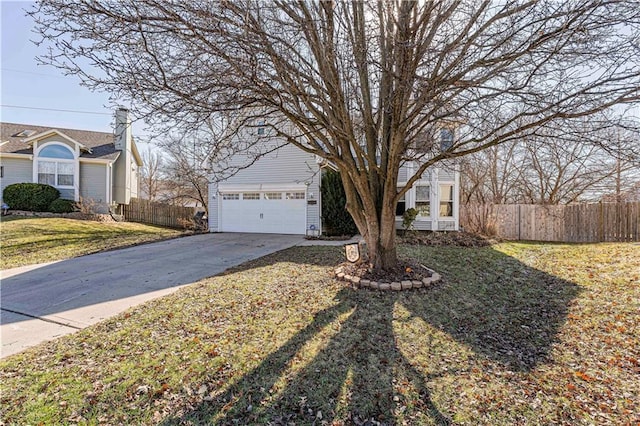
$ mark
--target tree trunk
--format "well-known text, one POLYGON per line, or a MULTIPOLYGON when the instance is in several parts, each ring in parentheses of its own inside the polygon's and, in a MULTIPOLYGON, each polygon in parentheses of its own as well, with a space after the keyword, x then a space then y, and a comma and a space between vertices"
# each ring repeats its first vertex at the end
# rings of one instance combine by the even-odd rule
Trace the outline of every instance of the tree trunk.
POLYGON ((388 205, 379 211, 368 212, 367 216, 374 219, 370 219, 363 221, 355 220, 357 226, 367 245, 368 264, 369 262, 375 270, 387 270, 396 266, 397 262, 396 237, 395 220, 395 206, 388 205))

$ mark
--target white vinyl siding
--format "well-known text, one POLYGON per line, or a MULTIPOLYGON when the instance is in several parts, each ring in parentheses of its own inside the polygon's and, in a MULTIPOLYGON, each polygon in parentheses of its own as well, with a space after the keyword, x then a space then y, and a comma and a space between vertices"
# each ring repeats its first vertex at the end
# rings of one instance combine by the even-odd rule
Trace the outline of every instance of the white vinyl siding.
MULTIPOLYGON (((241 193, 261 192, 261 200, 252 200, 250 204, 267 202, 278 204, 287 201, 294 202, 297 208, 303 209, 303 218, 294 217, 293 223, 296 228, 290 233, 303 234, 311 229, 319 230, 321 226, 320 219, 320 179, 319 166, 314 155, 305 152, 292 145, 286 145, 260 158, 248 167, 240 170, 234 175, 216 182, 217 177, 212 174, 209 194, 210 204, 209 222, 211 231, 226 231, 224 212, 224 205, 227 201, 224 197, 233 192, 241 193), (275 197, 281 198, 270 197, 268 193, 279 193, 275 197), (298 229, 301 223, 305 223, 302 230, 298 229)), ((248 163, 246 156, 238 155, 232 160, 232 164, 240 166, 248 163)), ((283 220, 293 213, 282 210, 283 220)), ((247 224, 246 229, 253 229, 254 225, 247 224)))
POLYGON ((307 217, 307 230, 312 230, 311 235, 313 235, 321 230, 320 214, 321 210, 320 183, 320 173, 318 173, 318 178, 312 181, 307 190, 307 199, 306 203, 307 217))
POLYGON ((401 166, 398 173, 398 182, 406 182, 408 177, 408 166, 405 164, 401 166))
POLYGON ((221 198, 218 194, 218 187, 216 182, 208 184, 208 212, 209 232, 219 232, 218 223, 220 202, 219 198, 221 198))

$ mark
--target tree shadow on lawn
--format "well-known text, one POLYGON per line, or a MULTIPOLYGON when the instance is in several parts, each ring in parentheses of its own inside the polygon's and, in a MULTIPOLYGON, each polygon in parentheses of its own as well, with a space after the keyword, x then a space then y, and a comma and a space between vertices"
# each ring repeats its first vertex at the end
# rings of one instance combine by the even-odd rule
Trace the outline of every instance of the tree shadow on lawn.
POLYGON ((431 372, 438 366, 430 366, 428 375, 414 367, 415 360, 404 354, 402 347, 408 343, 427 356, 442 349, 431 345, 426 337, 413 334, 417 341, 407 342, 397 331, 414 319, 421 320, 436 332, 444 332, 479 356, 501 364, 514 371, 527 372, 546 360, 558 329, 564 322, 568 306, 578 293, 577 285, 527 266, 491 248, 475 249, 448 248, 428 249, 418 257, 443 273, 446 280, 435 288, 398 293, 343 289, 335 295, 336 304, 316 314, 314 320, 275 352, 266 357, 259 365, 210 401, 205 401, 181 416, 165 418, 163 425, 185 424, 289 424, 317 424, 321 421, 345 421, 350 424, 364 424, 368 420, 395 425, 398 411, 408 406, 418 423, 450 424, 455 413, 441 411, 432 400, 428 385, 449 370, 431 372), (305 346, 327 330, 335 332, 314 356, 305 346), (313 358, 298 370, 291 367, 304 357, 313 358))

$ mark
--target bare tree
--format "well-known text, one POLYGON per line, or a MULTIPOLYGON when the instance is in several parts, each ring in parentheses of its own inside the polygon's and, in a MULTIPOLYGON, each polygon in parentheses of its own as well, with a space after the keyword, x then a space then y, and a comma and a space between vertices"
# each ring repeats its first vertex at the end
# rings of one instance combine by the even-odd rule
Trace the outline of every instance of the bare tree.
POLYGON ((517 197, 517 188, 521 181, 522 175, 525 171, 527 166, 522 154, 524 150, 520 141, 511 141, 502 144, 490 147, 484 150, 465 157, 461 162, 461 194, 463 203, 488 204, 500 204, 514 202, 517 197))
POLYGON ((593 116, 586 120, 542 126, 533 133, 516 142, 512 142, 493 147, 465 158, 463 164, 463 202, 480 204, 491 203, 498 204, 507 203, 560 204, 599 199, 606 193, 619 193, 621 188, 627 188, 633 181, 634 171, 640 169, 640 161, 634 153, 639 145, 640 123, 628 120, 623 122, 618 118, 593 116))
POLYGON ((639 32, 640 12, 636 1, 475 1, 298 2, 249 0, 225 1, 185 1, 125 0, 117 2, 87 2, 80 0, 42 0, 32 13, 38 30, 52 50, 44 61, 81 77, 87 86, 112 92, 114 98, 130 103, 145 120, 189 126, 197 125, 217 112, 237 113, 243 123, 269 116, 275 137, 332 162, 340 170, 347 197, 347 208, 367 243, 371 262, 379 269, 396 264, 395 205, 429 166, 531 135, 543 124, 580 118, 619 104, 638 101, 640 76, 639 32), (443 149, 432 136, 443 126, 456 127, 456 142, 443 149), (397 182, 399 168, 408 161, 414 161, 416 174, 398 191, 397 182))
POLYGON ((160 147, 161 146, 166 154, 166 160, 164 168, 165 179, 164 184, 164 200, 175 204, 190 204, 195 203, 205 208, 208 214, 208 172, 207 165, 213 143, 209 138, 213 133, 210 128, 206 132, 172 133, 157 141, 160 147))
POLYGON ((140 183, 142 197, 156 202, 159 198, 163 178, 162 174, 164 163, 162 157, 157 149, 148 146, 146 150, 142 152, 142 160, 143 164, 140 175, 140 183))

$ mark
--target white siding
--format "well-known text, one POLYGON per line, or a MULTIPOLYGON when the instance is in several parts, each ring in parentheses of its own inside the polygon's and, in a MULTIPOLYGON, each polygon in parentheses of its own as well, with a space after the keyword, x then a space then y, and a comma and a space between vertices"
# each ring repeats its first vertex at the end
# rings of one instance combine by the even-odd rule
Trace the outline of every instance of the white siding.
POLYGON ((455 174, 456 172, 455 165, 451 164, 443 163, 439 169, 439 181, 445 182, 443 181, 453 182, 455 179, 455 174))
POLYGON ((107 194, 106 169, 106 164, 94 164, 80 162, 80 196, 86 199, 92 199, 98 203, 106 203, 108 200, 107 194))
POLYGON ((3 176, 0 180, 1 191, 4 192, 6 186, 17 183, 33 182, 33 172, 32 161, 28 159, 8 158, 0 158, 0 164, 3 168, 3 176))
POLYGON ((309 230, 314 229, 320 232, 321 228, 320 218, 321 214, 321 206, 320 183, 319 174, 318 178, 314 180, 312 184, 308 188, 307 193, 309 199, 312 193, 313 195, 313 200, 308 199, 307 204, 307 229, 309 230), (315 204, 312 203, 315 201, 315 204))
POLYGON ((216 182, 211 182, 208 186, 208 210, 209 232, 219 232, 218 226, 219 202, 219 198, 217 194, 218 187, 216 182))
MULTIPOLYGON (((305 188, 307 193, 306 221, 308 231, 312 224, 318 231, 320 227, 320 168, 317 163, 314 155, 307 153, 292 145, 288 144, 260 158, 248 167, 239 171, 232 176, 220 182, 221 186, 229 187, 247 185, 256 185, 255 191, 263 191, 257 185, 271 186, 276 185, 283 188, 305 188)), ((209 186, 210 209, 209 214, 209 224, 211 232, 220 231, 220 212, 223 201, 218 193, 218 186, 214 183, 209 186)), ((238 165, 249 164, 250 160, 246 156, 238 155, 233 159, 233 164, 238 165)))
POLYGON ((400 167, 398 175, 398 182, 406 182, 408 177, 408 166, 405 164, 400 167))
MULTIPOLYGON (((273 152, 262 157, 249 167, 240 171, 234 175, 225 180, 225 183, 232 184, 249 184, 262 183, 285 184, 297 184, 307 182, 314 182, 320 179, 318 171, 319 167, 315 160, 315 156, 305 152, 292 145, 286 145, 273 152)), ((242 156, 238 156, 236 162, 240 164, 246 159, 242 156)))

